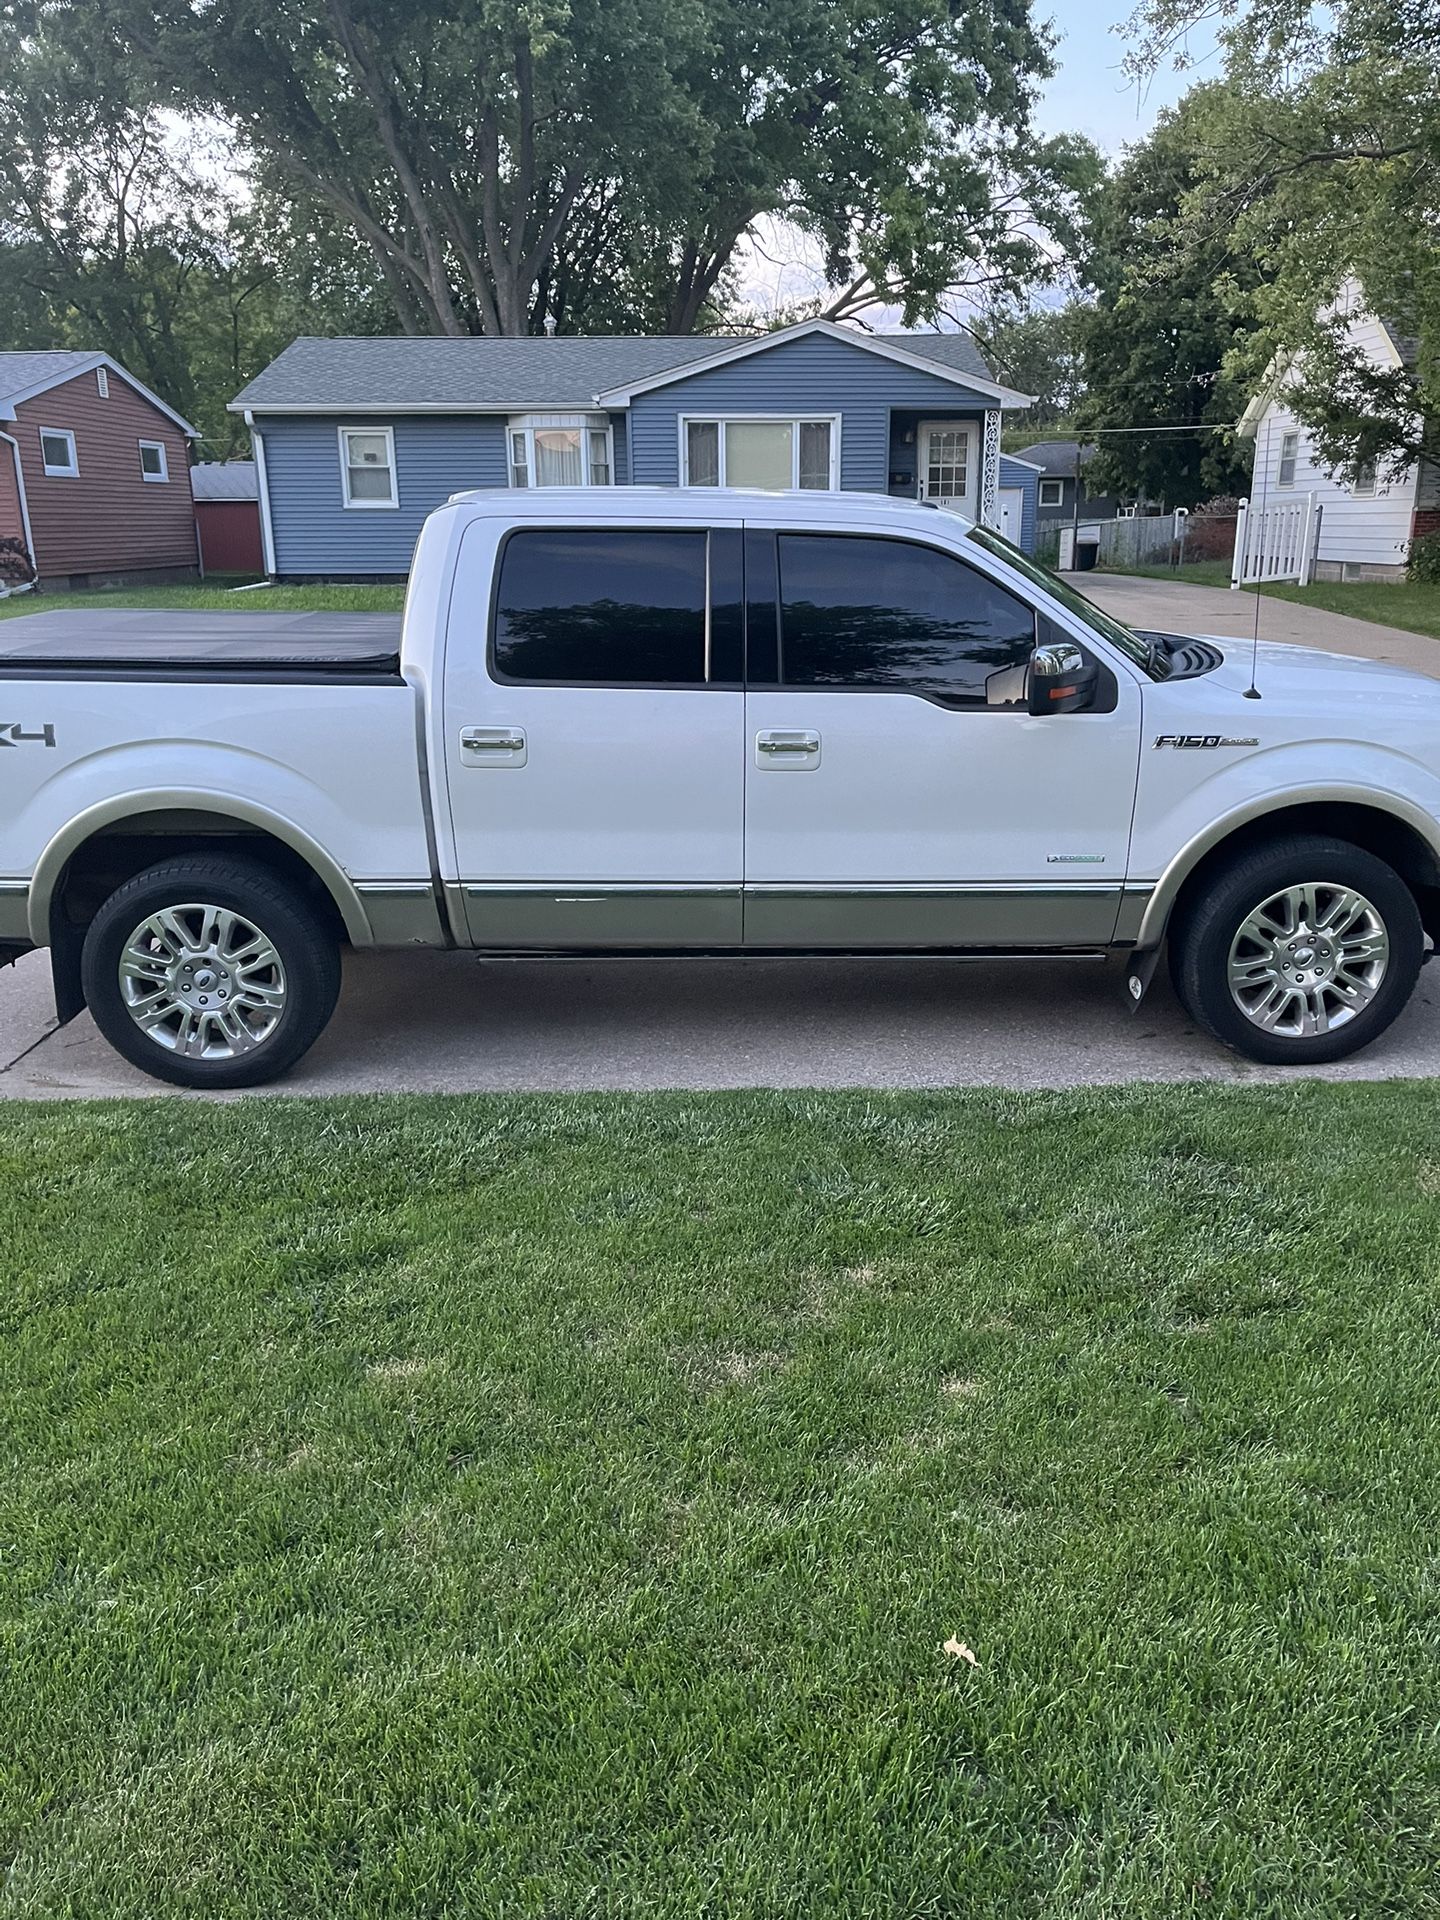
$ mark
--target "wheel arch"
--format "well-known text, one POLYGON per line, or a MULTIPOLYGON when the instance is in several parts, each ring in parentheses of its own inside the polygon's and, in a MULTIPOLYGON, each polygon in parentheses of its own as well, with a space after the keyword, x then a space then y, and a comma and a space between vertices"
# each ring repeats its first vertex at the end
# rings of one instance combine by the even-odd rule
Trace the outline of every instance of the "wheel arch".
POLYGON ((79 960, 87 909, 98 887, 107 893, 169 852, 242 849, 303 887, 332 924, 337 937, 357 946, 373 945, 373 933, 361 897, 343 869, 305 831, 285 817, 246 799, 203 791, 174 791, 114 795, 77 815, 51 839, 37 863, 29 892, 28 913, 32 943, 50 947, 59 1018, 64 1022, 80 1010, 79 960))
POLYGON ((1425 930, 1440 946, 1440 823, 1404 796, 1327 785, 1259 799, 1212 823, 1183 847, 1166 868, 1149 899, 1135 944, 1138 950, 1157 948, 1184 899, 1223 864, 1269 839, 1300 833, 1327 834, 1360 845, 1391 865, 1414 893, 1425 930))

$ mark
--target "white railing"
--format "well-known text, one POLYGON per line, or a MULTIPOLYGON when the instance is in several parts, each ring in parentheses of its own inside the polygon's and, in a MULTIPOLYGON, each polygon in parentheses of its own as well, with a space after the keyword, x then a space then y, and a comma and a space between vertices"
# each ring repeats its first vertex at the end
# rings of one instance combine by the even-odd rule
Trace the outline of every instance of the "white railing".
POLYGON ((1274 581, 1294 581, 1304 586, 1312 578, 1317 528, 1317 501, 1314 493, 1278 502, 1270 501, 1261 506, 1240 500, 1231 577, 1231 588, 1274 581))

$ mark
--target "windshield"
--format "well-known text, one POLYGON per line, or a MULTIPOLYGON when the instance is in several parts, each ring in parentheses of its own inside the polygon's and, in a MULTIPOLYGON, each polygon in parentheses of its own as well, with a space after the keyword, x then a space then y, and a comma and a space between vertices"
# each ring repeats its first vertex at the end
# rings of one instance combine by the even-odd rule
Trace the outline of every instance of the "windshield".
POLYGON ((1163 676, 1163 665, 1153 644, 1117 619, 1105 612, 1048 568, 1035 561, 1009 540, 989 529, 973 526, 967 537, 1023 574, 1088 626, 1157 678, 1163 676))

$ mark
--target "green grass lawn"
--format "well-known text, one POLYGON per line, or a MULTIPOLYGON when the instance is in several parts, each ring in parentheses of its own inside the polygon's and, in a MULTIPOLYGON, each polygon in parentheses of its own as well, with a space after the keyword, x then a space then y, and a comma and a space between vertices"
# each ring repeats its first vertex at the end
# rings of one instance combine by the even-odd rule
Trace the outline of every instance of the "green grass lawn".
POLYGON ((1318 583, 1303 587, 1287 584, 1267 585, 1262 591, 1283 599, 1440 638, 1440 584, 1398 583, 1318 583))
POLYGON ((252 592, 235 592, 231 583, 210 582, 206 584, 107 589, 81 592, 33 592, 0 600, 0 620, 64 608, 141 607, 211 609, 246 611, 288 611, 305 609, 335 611, 400 611, 404 596, 404 584, 388 585, 323 584, 259 588, 252 592))
POLYGON ((1177 1920, 1177 1915, 1426 1917, 1439 1914, 1440 1121, 1431 1084, 1131 1089, 1065 1095, 568 1097, 0 1106, 4 1468, 0 1533, 0 1913, 37 1920, 523 1917, 545 1920, 1177 1920))

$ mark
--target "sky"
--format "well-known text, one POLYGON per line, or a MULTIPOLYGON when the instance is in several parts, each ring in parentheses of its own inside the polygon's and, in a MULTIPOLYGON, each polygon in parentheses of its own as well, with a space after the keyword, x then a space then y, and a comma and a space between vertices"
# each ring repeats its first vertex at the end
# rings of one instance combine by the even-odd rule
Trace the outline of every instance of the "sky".
MULTIPOLYGON (((1115 28, 1122 26, 1133 9, 1123 0, 1055 0, 1049 16, 1061 38, 1055 54, 1059 70, 1046 88, 1038 120, 1045 134, 1073 131, 1089 135, 1106 153, 1116 154, 1124 143, 1144 137, 1162 108, 1175 103, 1190 85, 1219 75, 1220 63, 1213 34, 1204 26, 1191 31, 1184 46, 1193 65, 1183 73, 1168 65, 1140 88, 1121 71, 1128 42, 1115 28)), ((1037 5, 1036 16, 1043 19, 1047 9, 1037 5)))

